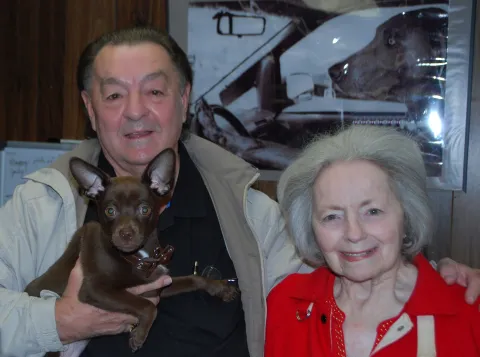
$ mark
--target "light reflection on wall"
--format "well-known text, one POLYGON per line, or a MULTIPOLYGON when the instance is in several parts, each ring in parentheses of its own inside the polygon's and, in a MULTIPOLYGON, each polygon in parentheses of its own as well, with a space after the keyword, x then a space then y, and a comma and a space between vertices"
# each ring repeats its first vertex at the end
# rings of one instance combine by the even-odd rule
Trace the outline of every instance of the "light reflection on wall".
POLYGON ((441 138, 443 130, 442 123, 442 121, 437 111, 432 111, 429 113, 428 120, 428 125, 434 136, 437 139, 441 138))

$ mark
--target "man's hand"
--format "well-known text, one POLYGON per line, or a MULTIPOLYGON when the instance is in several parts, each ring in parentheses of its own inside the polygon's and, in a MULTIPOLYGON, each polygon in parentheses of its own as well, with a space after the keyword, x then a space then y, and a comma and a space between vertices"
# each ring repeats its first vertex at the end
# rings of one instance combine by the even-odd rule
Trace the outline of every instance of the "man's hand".
MULTIPOLYGON (((83 274, 80 262, 78 259, 75 266, 72 270, 67 286, 63 295, 56 303, 55 310, 55 315, 59 337, 63 344, 67 344, 76 341, 88 339, 95 336, 106 335, 112 335, 129 331, 132 325, 138 323, 137 318, 126 314, 109 312, 81 302, 78 299, 78 293, 82 283, 83 278, 83 274)), ((135 294, 139 295, 149 291, 159 289, 172 283, 170 276, 163 276, 152 283, 135 287, 127 290, 135 294)), ((157 306, 160 299, 159 297, 147 298, 157 306)))
POLYGON ((480 295, 480 270, 471 268, 465 265, 460 264, 449 258, 442 258, 437 265, 437 270, 444 279, 449 285, 456 283, 467 288, 465 296, 467 303, 473 304, 480 295))

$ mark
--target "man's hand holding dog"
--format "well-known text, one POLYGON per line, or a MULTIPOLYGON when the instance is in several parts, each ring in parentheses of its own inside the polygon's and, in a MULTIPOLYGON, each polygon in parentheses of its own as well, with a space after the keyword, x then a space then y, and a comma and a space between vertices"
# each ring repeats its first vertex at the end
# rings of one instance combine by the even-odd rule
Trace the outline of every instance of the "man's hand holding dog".
MULTIPOLYGON (((69 277, 68 284, 62 297, 56 301, 55 312, 56 320, 59 337, 63 344, 67 344, 76 341, 88 339, 92 337, 103 335, 112 335, 129 331, 138 322, 136 318, 126 314, 109 312, 81 302, 78 299, 78 293, 82 284, 83 278, 83 274, 80 262, 78 259, 69 277)), ((149 291, 160 289, 171 284, 171 278, 168 276, 162 276, 154 282, 129 289, 133 294, 139 295, 149 291)), ((158 304, 160 300, 158 296, 147 299, 156 305, 158 304)))

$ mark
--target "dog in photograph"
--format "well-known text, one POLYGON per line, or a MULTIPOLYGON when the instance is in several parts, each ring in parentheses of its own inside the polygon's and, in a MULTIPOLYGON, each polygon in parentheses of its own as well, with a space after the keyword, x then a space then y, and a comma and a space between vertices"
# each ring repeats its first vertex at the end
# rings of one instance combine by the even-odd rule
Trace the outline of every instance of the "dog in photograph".
MULTIPOLYGON (((172 149, 165 149, 150 162, 141 178, 131 177, 111 177, 98 168, 76 157, 70 160, 70 171, 85 196, 96 201, 99 220, 86 223, 74 235, 64 253, 45 273, 28 284, 25 290, 30 296, 39 296, 42 290, 52 291, 61 296, 66 287, 70 273, 79 257, 82 266, 84 277, 78 296, 80 301, 108 311, 129 314, 138 318, 138 323, 130 332, 129 344, 133 352, 141 348, 156 317, 157 309, 153 303, 144 297, 135 295, 127 291, 128 288, 151 282, 168 273, 166 265, 172 256, 174 250, 172 246, 161 247, 157 235, 157 225, 158 217, 172 191, 175 179, 176 155, 172 149)), ((195 275, 175 277, 171 285, 159 291, 148 292, 142 296, 149 297, 157 296, 166 297, 191 291, 202 290, 225 301, 232 301, 238 293, 238 289, 224 280, 213 280, 195 275)), ((52 356, 60 354, 55 352, 46 355, 52 356)))
POLYGON ((447 36, 448 19, 446 11, 436 8, 426 8, 396 15, 378 27, 374 38, 366 47, 328 69, 337 97, 344 97, 354 99, 392 101, 406 103, 410 110, 421 104, 422 100, 434 95, 443 97, 446 66, 447 36))

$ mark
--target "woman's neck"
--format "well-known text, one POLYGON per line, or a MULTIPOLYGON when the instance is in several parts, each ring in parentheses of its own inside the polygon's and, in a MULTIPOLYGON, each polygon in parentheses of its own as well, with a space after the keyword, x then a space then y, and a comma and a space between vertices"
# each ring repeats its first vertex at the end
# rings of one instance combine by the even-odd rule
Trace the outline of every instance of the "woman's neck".
MULTIPOLYGON (((388 312, 392 317, 398 314, 410 297, 414 289, 417 277, 417 270, 413 265, 401 260, 399 260, 393 267, 376 278, 363 282, 353 282, 344 277, 338 277, 335 282, 334 289, 334 296, 338 306, 347 316, 351 313, 355 315, 368 315, 372 313, 375 315, 380 311, 388 312)), ((383 316, 382 319, 387 317, 383 316)))

